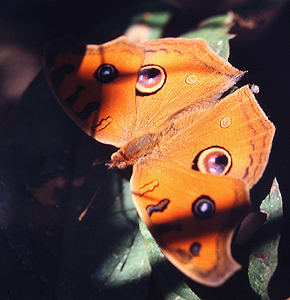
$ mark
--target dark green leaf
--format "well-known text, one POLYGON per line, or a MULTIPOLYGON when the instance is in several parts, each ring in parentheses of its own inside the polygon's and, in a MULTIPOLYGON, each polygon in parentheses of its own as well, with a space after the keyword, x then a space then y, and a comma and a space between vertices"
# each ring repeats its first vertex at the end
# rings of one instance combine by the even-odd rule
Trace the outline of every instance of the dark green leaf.
POLYGON ((144 223, 140 220, 139 225, 144 241, 146 245, 148 255, 150 263, 152 267, 153 273, 158 286, 165 300, 185 300, 189 299, 196 300, 201 300, 191 289, 184 281, 184 277, 165 257, 156 243, 151 234, 144 223))
POLYGON ((228 33, 231 28, 233 24, 233 16, 230 12, 228 15, 223 15, 212 17, 202 22, 197 30, 191 31, 181 36, 183 37, 192 39, 195 38, 204 38, 207 42, 210 47, 215 51, 215 53, 227 60, 229 56, 230 49, 229 48, 229 40, 234 36, 228 33))
POLYGON ((262 299, 265 300, 269 299, 267 292, 269 282, 277 266, 278 260, 278 246, 280 237, 279 233, 281 226, 282 217, 283 213, 282 208, 282 200, 277 181, 275 179, 270 193, 263 201, 260 207, 260 210, 267 213, 268 217, 266 222, 263 226, 260 238, 254 246, 250 256, 250 262, 248 272, 251 285, 256 292, 261 295, 262 299))

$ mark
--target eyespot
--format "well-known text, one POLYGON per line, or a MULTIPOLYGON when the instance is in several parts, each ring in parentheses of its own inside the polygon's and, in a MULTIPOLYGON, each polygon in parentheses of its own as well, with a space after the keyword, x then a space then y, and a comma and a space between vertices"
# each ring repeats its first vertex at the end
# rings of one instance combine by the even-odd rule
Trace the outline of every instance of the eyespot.
POLYGON ((166 80, 166 74, 163 68, 153 65, 148 65, 142 67, 139 73, 137 82, 136 86, 137 92, 141 93, 142 94, 151 94, 156 92, 161 89, 164 84, 166 80))
POLYGON ((118 77, 118 72, 116 68, 112 65, 108 64, 103 64, 98 68, 94 74, 94 77, 101 83, 109 83, 111 82, 118 77))
POLYGON ((200 252, 202 246, 201 245, 199 242, 194 242, 190 247, 190 251, 193 255, 194 256, 198 256, 200 252))
POLYGON ((231 157, 228 151, 227 151, 223 148, 215 146, 216 147, 211 147, 201 151, 196 157, 193 162, 192 164, 192 168, 206 174, 224 175, 228 173, 231 167, 232 163, 231 157))
POLYGON ((202 195, 193 202, 192 207, 192 211, 195 217, 200 220, 206 220, 212 218, 215 212, 215 204, 213 200, 208 196, 204 195, 202 195))

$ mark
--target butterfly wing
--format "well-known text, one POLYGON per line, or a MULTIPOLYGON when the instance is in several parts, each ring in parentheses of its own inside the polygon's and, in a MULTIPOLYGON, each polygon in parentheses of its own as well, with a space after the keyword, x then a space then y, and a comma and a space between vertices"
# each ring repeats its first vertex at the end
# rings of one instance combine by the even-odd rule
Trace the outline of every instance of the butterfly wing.
POLYGON ((148 228, 166 256, 173 264, 189 277, 198 282, 212 287, 221 285, 234 273, 241 267, 231 256, 231 243, 234 230, 240 220, 249 211, 250 205, 248 189, 243 181, 228 177, 205 174, 185 168, 171 161, 157 161, 153 160, 148 162, 134 165, 132 178, 130 182, 134 203, 139 215, 148 228))
POLYGON ((130 134, 130 125, 135 119, 136 110, 135 97, 135 91, 137 78, 144 56, 144 48, 142 45, 129 42, 124 36, 102 45, 91 45, 83 46, 78 44, 71 40, 66 39, 57 41, 49 45, 45 51, 45 68, 47 77, 51 87, 58 101, 71 118, 88 134, 103 143, 107 143, 120 147, 128 138, 130 134))
POLYGON ((236 227, 250 209, 249 189, 261 176, 267 164, 275 129, 259 106, 249 87, 245 86, 232 94, 219 101, 198 120, 193 121, 190 116, 178 119, 169 126, 167 130, 156 133, 160 145, 142 158, 134 165, 131 186, 134 203, 138 213, 169 260, 184 273, 195 281, 211 286, 219 286, 241 267, 231 257, 231 243, 233 234, 236 227))
POLYGON ((56 97, 65 110, 82 129, 98 141, 120 147, 132 138, 154 130, 165 123, 169 123, 185 114, 190 114, 198 117, 203 111, 214 105, 223 93, 236 83, 245 73, 233 67, 225 60, 215 54, 203 39, 197 39, 169 38, 149 41, 144 44, 136 44, 129 42, 124 36, 99 46, 95 45, 81 46, 69 40, 58 41, 48 46, 45 52, 45 69, 51 87, 56 97))
POLYGON ((227 61, 217 55, 206 43, 204 39, 164 38, 165 39, 152 40, 145 43, 145 55, 141 70, 146 68, 151 70, 152 75, 148 77, 153 81, 154 70, 157 75, 159 67, 164 76, 163 85, 160 87, 157 83, 155 89, 149 88, 138 81, 136 101, 137 111, 136 128, 144 132, 144 128, 154 131, 157 127, 167 122, 171 122, 176 119, 185 114, 195 115, 212 106, 217 102, 221 95, 236 83, 242 77, 244 73, 230 65, 227 61))
POLYGON ((96 139, 122 148, 112 156, 112 166, 122 167, 134 163, 131 187, 134 203, 139 214, 170 261, 192 279, 210 286, 218 286, 240 268, 231 255, 230 245, 234 231, 240 220, 250 210, 249 189, 261 176, 267 163, 275 128, 262 111, 249 88, 245 87, 220 100, 221 95, 240 79, 244 73, 236 69, 215 54, 202 39, 191 40, 181 39, 164 39, 148 42, 143 45, 132 44, 123 37, 100 46, 79 46, 60 43, 48 48, 46 58, 46 72, 51 86, 59 102, 80 127, 96 139))
POLYGON ((210 173, 224 175, 244 180, 248 184, 250 188, 259 180, 263 173, 268 162, 270 152, 275 131, 275 127, 269 120, 257 102, 249 86, 244 86, 217 102, 212 109, 203 114, 201 118, 195 122, 192 121, 191 117, 181 118, 171 125, 178 133, 160 146, 159 151, 164 158, 177 162, 187 168, 192 168, 205 173, 210 173), (220 160, 223 166, 220 172, 214 168, 214 162, 220 160), (216 156, 220 150, 221 157, 216 156), (222 161, 223 157, 226 163, 222 161))

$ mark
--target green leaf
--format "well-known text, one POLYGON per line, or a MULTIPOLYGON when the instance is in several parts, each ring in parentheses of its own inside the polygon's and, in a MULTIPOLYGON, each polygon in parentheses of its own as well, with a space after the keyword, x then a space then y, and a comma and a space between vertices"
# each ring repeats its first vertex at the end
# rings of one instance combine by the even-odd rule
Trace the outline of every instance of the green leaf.
POLYGON ((261 202, 260 210, 267 213, 267 221, 263 226, 259 241, 254 245, 250 256, 250 260, 248 272, 250 283, 253 289, 265 300, 269 299, 267 292, 267 288, 270 280, 277 266, 278 260, 278 247, 280 236, 279 232, 281 227, 282 217, 283 213, 282 206, 282 199, 277 181, 275 179, 272 186, 270 194, 261 202))
POLYGON ((191 289, 184 281, 185 276, 182 274, 167 260, 144 223, 141 220, 139 223, 140 230, 146 246, 149 259, 153 272, 156 282, 165 300, 185 300, 189 299, 196 300, 201 300, 191 289))
MULTIPOLYGON (((103 299, 114 299, 114 295, 118 294, 119 297, 125 299, 145 299, 149 280, 151 272, 151 268, 148 259, 143 239, 137 226, 135 231, 132 235, 127 237, 133 242, 129 245, 124 240, 116 247, 111 249, 111 255, 108 259, 103 261, 101 266, 90 276, 97 289, 100 291, 99 296, 103 299)), ((116 206, 114 210, 115 212, 107 222, 117 224, 118 214, 126 212, 128 216, 132 215, 136 216, 135 208, 132 205, 130 188, 127 180, 123 180, 123 195, 126 200, 125 204, 128 205, 127 209, 121 201, 115 201, 116 206)), ((124 223, 122 217, 118 226, 122 227, 124 223)))
POLYGON ((128 36, 130 31, 135 30, 135 35, 137 40, 140 39, 140 35, 144 39, 140 41, 142 41, 161 38, 162 36, 163 29, 166 24, 169 20, 172 14, 167 10, 165 11, 151 11, 143 12, 134 16, 132 20, 132 24, 124 34, 128 36))
MULTIPOLYGON (((229 47, 229 40, 235 36, 228 33, 233 24, 233 14, 229 13, 230 14, 211 17, 200 24, 199 28, 184 34, 180 37, 191 39, 198 38, 204 38, 208 44, 217 54, 226 59, 228 59, 230 50, 229 47)), ((160 38, 162 35, 163 29, 165 25, 169 20, 171 16, 171 12, 167 10, 165 11, 148 11, 144 13, 136 14, 132 20, 132 23, 125 33, 130 40, 143 42, 147 40, 160 38)))
MULTIPOLYGON (((227 14, 212 17, 200 23, 199 28, 181 35, 181 37, 190 39, 199 38, 204 38, 212 49, 219 55, 225 59, 228 59, 230 50, 229 47, 229 40, 235 36, 228 33, 233 25, 233 16, 232 12, 227 14)), ((132 24, 125 30, 125 35, 130 39, 134 41, 139 41, 143 42, 147 40, 161 38, 162 36, 164 26, 166 25, 172 15, 168 7, 159 10, 152 8, 147 10, 147 11, 135 14, 131 21, 132 24)))
POLYGON ((230 51, 229 46, 229 40, 235 36, 228 33, 231 28, 233 24, 233 14, 230 13, 226 15, 215 16, 208 19, 202 22, 197 30, 191 31, 187 33, 182 35, 182 37, 193 39, 196 38, 204 38, 207 42, 210 47, 215 51, 215 53, 227 60, 229 56, 230 51))

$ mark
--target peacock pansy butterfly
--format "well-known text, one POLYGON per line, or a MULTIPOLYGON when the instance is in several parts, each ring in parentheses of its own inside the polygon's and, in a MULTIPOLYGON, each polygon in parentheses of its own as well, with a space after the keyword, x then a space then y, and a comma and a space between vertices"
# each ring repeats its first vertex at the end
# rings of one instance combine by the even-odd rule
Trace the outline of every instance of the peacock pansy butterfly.
POLYGON ((245 86, 228 95, 223 95, 245 74, 214 53, 203 39, 166 38, 138 44, 131 43, 124 36, 102 45, 81 46, 69 40, 58 41, 48 46, 45 55, 45 69, 49 83, 58 101, 71 118, 88 134, 100 142, 114 145, 120 149, 112 154, 109 166, 122 169, 129 165, 134 165, 130 184, 133 200, 139 215, 148 228, 166 256, 175 266, 190 278, 202 284, 214 287, 221 285, 241 267, 233 258, 231 252, 232 237, 238 224, 251 209, 249 190, 261 177, 267 164, 275 129, 256 101, 250 86, 245 86))

